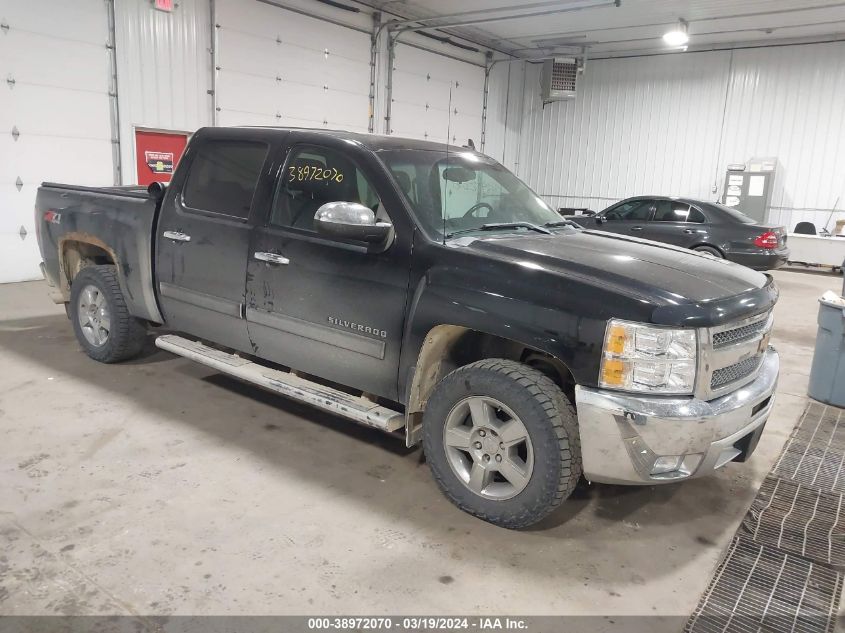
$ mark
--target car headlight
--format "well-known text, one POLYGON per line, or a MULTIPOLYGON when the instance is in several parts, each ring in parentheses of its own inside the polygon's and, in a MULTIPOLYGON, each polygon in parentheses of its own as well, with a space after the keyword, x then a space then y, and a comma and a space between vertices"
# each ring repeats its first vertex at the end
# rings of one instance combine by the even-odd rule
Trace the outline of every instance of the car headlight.
POLYGON ((626 391, 662 394, 690 394, 694 391, 697 357, 697 338, 695 329, 676 329, 611 319, 608 323, 605 336, 598 386, 626 391))

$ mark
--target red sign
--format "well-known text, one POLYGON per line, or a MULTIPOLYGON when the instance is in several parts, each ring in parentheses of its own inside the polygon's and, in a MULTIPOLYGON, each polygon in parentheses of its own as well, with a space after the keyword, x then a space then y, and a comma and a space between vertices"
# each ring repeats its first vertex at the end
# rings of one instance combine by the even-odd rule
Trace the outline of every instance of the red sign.
POLYGON ((154 0, 154 8, 162 11, 171 12, 173 8, 173 0, 154 0))
POLYGON ((154 181, 169 183, 176 166, 184 151, 187 141, 187 135, 182 133, 156 132, 136 129, 136 155, 137 183, 146 186, 154 181))

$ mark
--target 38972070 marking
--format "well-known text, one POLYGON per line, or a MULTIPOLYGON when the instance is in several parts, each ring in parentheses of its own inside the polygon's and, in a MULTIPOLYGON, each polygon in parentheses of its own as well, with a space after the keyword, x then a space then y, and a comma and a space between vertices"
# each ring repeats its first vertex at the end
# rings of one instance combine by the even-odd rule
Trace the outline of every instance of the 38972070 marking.
POLYGON ((389 617, 314 617, 308 619, 307 624, 308 629, 317 631, 340 630, 350 630, 354 631, 369 630, 389 630, 393 628, 393 619, 389 617))
POLYGON ((345 176, 336 168, 302 165, 298 166, 292 165, 288 167, 288 182, 321 181, 334 181, 341 184, 345 176))

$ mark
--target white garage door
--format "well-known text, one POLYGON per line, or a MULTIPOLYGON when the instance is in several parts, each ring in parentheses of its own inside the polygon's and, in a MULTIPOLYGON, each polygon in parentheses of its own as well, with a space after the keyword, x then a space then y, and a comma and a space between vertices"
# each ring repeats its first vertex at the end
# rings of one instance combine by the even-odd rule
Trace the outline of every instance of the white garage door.
POLYGON ((484 81, 484 68, 398 43, 396 47, 393 80, 393 96, 390 127, 394 135, 426 139, 463 145, 470 139, 480 148, 484 81))
POLYGON ((37 12, 30 3, 13 0, 0 0, 0 282, 40 278, 38 267, 40 260, 35 236, 33 208, 37 187, 44 180, 97 185, 113 185, 113 177, 108 88, 109 58, 105 45, 108 40, 108 20, 104 0, 40 0, 37 12))
POLYGON ((262 3, 239 0, 217 0, 218 46, 217 104, 219 125, 273 125, 338 129, 366 132, 369 118, 370 38, 364 33, 262 3))

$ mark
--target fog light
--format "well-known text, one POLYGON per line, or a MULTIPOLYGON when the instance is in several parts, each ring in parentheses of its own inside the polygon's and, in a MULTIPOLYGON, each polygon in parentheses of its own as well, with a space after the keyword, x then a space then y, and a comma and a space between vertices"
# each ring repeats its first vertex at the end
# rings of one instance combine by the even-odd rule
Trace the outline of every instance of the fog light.
POLYGON ((655 459, 651 472, 652 475, 663 474, 673 472, 679 470, 683 464, 684 456, 680 455, 681 456, 661 456, 655 459))

